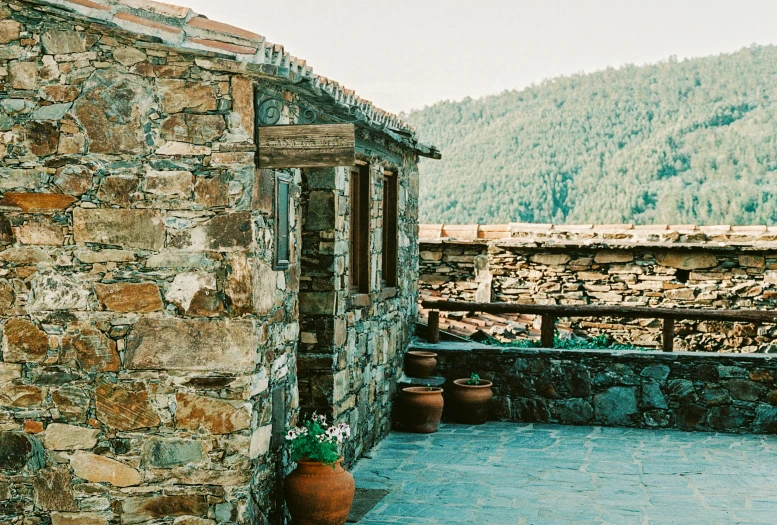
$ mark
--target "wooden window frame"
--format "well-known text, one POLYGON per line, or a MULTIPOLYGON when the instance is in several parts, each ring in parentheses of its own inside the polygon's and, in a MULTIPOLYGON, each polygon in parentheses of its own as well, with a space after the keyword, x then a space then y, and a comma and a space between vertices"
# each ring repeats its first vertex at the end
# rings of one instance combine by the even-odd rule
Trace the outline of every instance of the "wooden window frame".
POLYGON ((274 191, 274 247, 273 266, 275 270, 284 270, 289 269, 292 249, 291 229, 289 216, 291 212, 291 176, 285 173, 280 172, 276 172, 275 176, 274 191), (285 238, 285 250, 283 250, 282 238, 285 238))
POLYGON ((386 170, 383 177, 383 206, 382 229, 383 237, 381 266, 383 288, 396 288, 398 284, 398 192, 398 178, 395 172, 386 170))
POLYGON ((349 195, 350 201, 350 240, 349 263, 349 284, 351 294, 369 294, 370 288, 370 196, 371 182, 369 165, 358 164, 350 169, 349 195))

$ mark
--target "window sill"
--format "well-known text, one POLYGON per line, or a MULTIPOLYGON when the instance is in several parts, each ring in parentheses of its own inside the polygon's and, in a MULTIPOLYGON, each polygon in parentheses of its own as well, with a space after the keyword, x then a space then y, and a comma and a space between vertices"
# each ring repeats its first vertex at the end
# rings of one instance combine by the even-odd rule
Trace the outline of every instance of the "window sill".
POLYGON ((371 304, 371 299, 369 294, 363 293, 350 294, 350 308, 356 308, 369 307, 371 304))
POLYGON ((398 294, 398 289, 395 287, 385 287, 380 293, 378 299, 379 302, 385 301, 385 300, 396 297, 398 294))

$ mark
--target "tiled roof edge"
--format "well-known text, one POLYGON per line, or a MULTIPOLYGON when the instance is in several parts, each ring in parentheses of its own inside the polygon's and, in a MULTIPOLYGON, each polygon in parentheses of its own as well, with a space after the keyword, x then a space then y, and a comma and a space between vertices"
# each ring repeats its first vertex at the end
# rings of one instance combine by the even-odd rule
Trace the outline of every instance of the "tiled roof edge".
POLYGON ((519 223, 496 225, 472 224, 468 225, 424 224, 419 225, 419 241, 475 243, 492 242, 499 245, 585 246, 598 245, 615 247, 649 245, 672 245, 685 247, 699 245, 719 247, 734 246, 744 246, 777 249, 777 226, 753 225, 736 226, 730 225, 701 226, 690 224, 671 225, 667 224, 653 225, 613 224, 596 225, 590 224, 582 225, 519 223))
POLYGON ((189 8, 150 0, 20 0, 29 4, 52 6, 92 20, 110 24, 131 32, 154 37, 175 48, 196 51, 209 51, 229 56, 233 60, 250 64, 267 64, 288 70, 298 78, 309 80, 312 85, 329 95, 333 100, 346 107, 357 107, 369 122, 386 131, 388 135, 398 140, 402 138, 397 132, 408 134, 412 137, 411 144, 416 144, 419 150, 439 153, 434 148, 418 144, 415 138, 416 130, 397 115, 381 109, 336 82, 315 73, 305 61, 291 55, 279 44, 270 43, 261 35, 236 27, 209 19, 196 13, 189 8))

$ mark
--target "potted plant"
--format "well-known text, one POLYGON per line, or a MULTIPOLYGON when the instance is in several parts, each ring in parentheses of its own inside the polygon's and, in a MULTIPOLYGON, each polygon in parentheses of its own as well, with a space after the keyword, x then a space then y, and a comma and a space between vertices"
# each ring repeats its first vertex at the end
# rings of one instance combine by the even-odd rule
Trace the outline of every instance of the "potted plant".
POLYGON ((442 395, 444 389, 428 385, 424 387, 407 387, 402 389, 403 395, 403 403, 405 422, 408 431, 419 433, 432 433, 437 431, 439 426, 442 414, 444 401, 442 395))
POLYGON ((488 418, 489 408, 489 403, 493 395, 492 388, 492 382, 480 378, 478 374, 472 372, 469 378, 465 378, 454 380, 454 386, 452 394, 453 401, 456 408, 457 420, 462 423, 473 424, 484 424, 488 418))
POLYGON ((405 372, 408 377, 420 378, 424 379, 430 377, 434 370, 437 364, 437 354, 433 352, 419 351, 408 351, 405 357, 405 372))
POLYGON ((290 442, 292 458, 297 464, 297 468, 285 479, 284 494, 294 525, 343 525, 346 521, 355 495, 355 484, 353 476, 341 467, 342 459, 340 452, 340 444, 350 437, 350 427, 346 424, 328 426, 325 416, 315 414, 304 422, 302 427, 291 428, 285 439, 290 442))

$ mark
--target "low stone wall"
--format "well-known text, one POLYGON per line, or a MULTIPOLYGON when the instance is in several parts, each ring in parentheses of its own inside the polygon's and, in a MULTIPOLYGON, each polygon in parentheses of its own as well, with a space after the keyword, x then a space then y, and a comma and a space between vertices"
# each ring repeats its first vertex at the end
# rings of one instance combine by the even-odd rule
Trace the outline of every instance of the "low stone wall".
MULTIPOLYGON (((475 232, 467 238, 440 237, 429 238, 428 227, 420 227, 427 238, 420 241, 420 292, 422 296, 467 301, 490 299, 495 302, 571 305, 589 304, 720 309, 777 309, 777 245, 773 240, 775 232, 756 226, 749 230, 726 227, 697 228, 692 226, 654 228, 653 230, 611 226, 602 230, 589 227, 554 227, 550 225, 512 225, 507 237, 500 239, 479 238, 475 232)), ((777 330, 774 325, 762 325, 685 321, 676 326, 674 346, 677 350, 720 352, 769 352, 777 349, 773 343, 777 330)), ((661 339, 661 323, 655 320, 591 319, 571 319, 571 327, 591 335, 608 334, 620 343, 648 347, 659 347, 661 339)), ((463 235, 457 229, 449 234, 463 235)))
MULTIPOLYGON (((547 422, 578 425, 596 425, 755 433, 777 433, 777 357, 735 354, 673 353, 634 351, 528 349, 494 347, 469 343, 443 343, 437 345, 413 344, 412 349, 437 351, 439 363, 435 375, 444 375, 448 389, 454 379, 468 377, 473 372, 494 383, 490 419, 523 422, 547 422)), ((454 407, 448 405, 445 416, 449 418, 454 407)))

